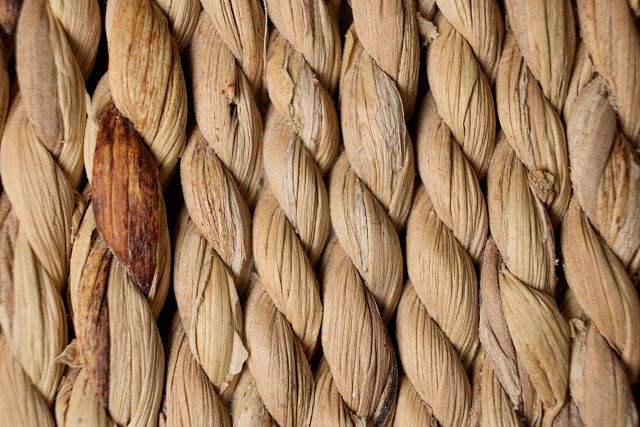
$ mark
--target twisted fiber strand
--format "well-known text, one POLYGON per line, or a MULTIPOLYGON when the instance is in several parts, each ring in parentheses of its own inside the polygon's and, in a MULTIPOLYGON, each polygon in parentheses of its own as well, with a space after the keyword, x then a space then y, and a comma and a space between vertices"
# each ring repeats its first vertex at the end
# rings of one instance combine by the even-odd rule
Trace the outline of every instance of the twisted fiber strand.
POLYGON ((369 2, 351 2, 354 24, 347 34, 340 82, 342 122, 345 150, 336 163, 330 179, 331 218, 337 239, 327 248, 323 268, 323 298, 325 310, 323 320, 322 341, 327 367, 318 370, 314 425, 342 425, 366 423, 389 425, 393 421, 398 391, 398 371, 392 344, 384 324, 392 317, 402 291, 403 265, 402 253, 397 230, 403 227, 409 212, 414 180, 414 164, 412 147, 405 125, 405 117, 411 113, 416 98, 419 51, 415 3, 411 1, 369 2))
MULTIPOLYGON (((496 124, 491 85, 495 77, 502 43, 503 28, 499 8, 493 0, 479 2, 457 1, 439 1, 435 23, 439 36, 428 46, 427 69, 431 91, 424 100, 417 128, 417 163, 424 187, 418 188, 407 224, 407 267, 409 279, 399 304, 396 326, 400 358, 409 383, 421 398, 419 402, 443 425, 466 425, 470 420, 472 395, 471 387, 465 370, 469 368, 478 346, 478 284, 474 266, 479 260, 487 239, 488 221, 486 206, 479 183, 486 172, 495 142, 496 124), (467 16, 483 17, 470 22, 467 16)), ((411 408, 407 405, 408 412, 397 412, 396 423, 401 426, 408 420, 421 415, 420 407, 411 408)), ((404 393, 408 399, 413 399, 413 393, 404 393)))
POLYGON ((60 24, 64 30, 68 40, 69 45, 73 51, 83 76, 86 80, 93 67, 99 45, 98 41, 101 33, 101 24, 100 9, 97 1, 85 0, 78 2, 59 0, 49 0, 49 5, 53 13, 59 20, 60 24))
POLYGON ((519 423, 516 413, 532 425, 550 425, 563 407, 567 393, 569 373, 569 328, 559 311, 555 301, 555 253, 553 227, 559 223, 568 205, 570 194, 568 163, 564 129, 557 112, 562 109, 567 94, 575 47, 574 21, 569 1, 552 2, 508 0, 506 6, 511 29, 506 38, 498 71, 496 95, 499 118, 504 134, 500 135, 488 173, 488 205, 491 234, 494 240, 489 242, 484 257, 481 282, 481 304, 480 337, 486 357, 484 363, 488 372, 480 369, 479 380, 481 384, 478 406, 487 411, 480 414, 480 419, 488 422, 499 421, 513 425, 519 423))
POLYGON ((278 424, 284 426, 308 425, 312 415, 314 383, 309 361, 316 348, 322 313, 318 284, 313 268, 323 250, 329 230, 328 196, 322 177, 332 163, 338 148, 338 120, 331 97, 337 85, 341 47, 336 27, 325 1, 298 1, 268 0, 266 4, 269 17, 275 26, 269 45, 266 67, 266 80, 271 106, 266 118, 264 140, 264 172, 267 183, 256 206, 253 227, 253 249, 259 279, 251 289, 246 305, 246 331, 250 352, 249 365, 257 390, 269 413, 278 424))
MULTIPOLYGON (((178 49, 161 8, 149 0, 126 1, 117 0, 108 2, 106 21, 109 58, 108 88, 114 103, 108 104, 100 119, 94 148, 90 173, 92 204, 85 214, 73 249, 70 292, 80 363, 85 370, 95 396, 110 418, 119 425, 156 425, 163 388, 164 356, 161 340, 154 320, 162 308, 170 279, 170 246, 162 190, 172 175, 185 142, 186 108, 186 92, 178 49)), ((174 27, 177 21, 172 21, 174 35, 188 30, 174 27)), ((169 19, 180 15, 171 7, 169 19)))
POLYGON ((640 327, 640 303, 631 277, 634 272, 621 260, 625 250, 632 249, 638 252, 637 235, 640 227, 637 197, 640 166, 631 144, 617 127, 616 115, 607 97, 602 80, 595 80, 585 87, 576 101, 568 129, 572 177, 575 193, 562 227, 561 246, 567 282, 583 313, 574 322, 574 338, 571 362, 571 394, 580 411, 580 416, 585 425, 637 425, 638 417, 630 385, 636 381, 640 364, 640 339, 637 332, 640 327), (629 236, 626 241, 608 246, 613 234, 629 236))
MULTIPOLYGON (((99 44, 99 40, 101 29, 101 22, 98 1, 85 0, 78 2, 73 2, 61 0, 48 0, 48 4, 59 23, 65 31, 69 45, 73 51, 83 76, 87 78, 93 66, 99 44)), ((0 5, 0 38, 4 48, 4 61, 9 63, 14 54, 16 29, 23 0, 3 1, 0 5)))
MULTIPOLYGON (((58 358, 58 362, 66 364, 65 372, 60 382, 56 396, 55 407, 55 418, 57 426, 74 426, 81 420, 88 425, 103 426, 111 426, 115 424, 101 403, 90 384, 89 376, 79 353, 77 341, 73 341, 58 358)), ((99 120, 113 101, 109 89, 108 74, 104 74, 95 88, 88 111, 84 137, 84 153, 85 167, 90 183, 92 179, 93 158, 99 126, 99 120)), ((72 272, 70 276, 70 295, 79 280, 78 274, 82 274, 82 270, 76 269, 72 251, 72 272)), ((82 242, 80 230, 73 236, 76 242, 82 242)), ((71 294, 70 298, 70 316, 74 317, 71 294)))
POLYGON ((590 1, 578 1, 578 8, 581 28, 584 33, 583 38, 594 67, 606 83, 607 88, 610 93, 610 101, 617 114, 621 129, 637 151, 640 143, 640 118, 637 113, 637 106, 640 102, 640 88, 637 82, 640 78, 640 68, 634 65, 640 58, 640 35, 635 25, 635 18, 627 2, 615 0, 610 2, 590 1))
MULTIPOLYGON (((47 407, 52 403, 63 368, 54 361, 67 343, 67 329, 64 308, 60 293, 64 291, 71 252, 71 240, 78 221, 75 191, 82 174, 82 137, 86 120, 85 91, 82 71, 89 73, 96 52, 72 44, 73 39, 82 30, 73 19, 81 20, 86 28, 84 36, 97 44, 100 26, 97 4, 89 1, 80 4, 71 12, 65 14, 60 5, 39 0, 24 1, 16 33, 16 72, 21 92, 15 96, 3 135, 0 166, 5 193, 1 197, 0 325, 2 329, 2 369, 13 370, 12 374, 2 376, 2 387, 8 391, 0 402, 8 424, 30 424, 52 425, 53 420, 47 407)), ((8 91, 4 90, 4 103, 8 99, 8 91)))
MULTIPOLYGON (((230 421, 216 394, 226 395, 247 358, 247 352, 242 341, 242 319, 237 288, 243 290, 252 265, 250 215, 247 204, 252 204, 258 189, 262 124, 252 89, 259 93, 262 75, 262 39, 264 32, 264 15, 258 2, 245 0, 233 2, 206 1, 191 43, 190 57, 195 113, 198 126, 192 133, 181 161, 182 186, 187 208, 179 222, 175 255, 174 282, 177 301, 184 332, 172 335, 181 342, 185 333, 194 361, 187 360, 190 356, 179 354, 172 361, 200 365, 206 375, 194 374, 194 368, 168 366, 176 373, 167 379, 166 414, 168 425, 207 424, 212 412, 221 411, 217 416, 227 425, 230 421), (204 387, 215 391, 202 394, 196 392, 204 387), (195 390, 182 395, 172 390, 195 390), (176 374, 191 374, 188 378, 176 374)), ((183 349, 182 344, 172 343, 172 349, 183 349)))
POLYGON ((91 385, 86 370, 79 364, 72 363, 72 360, 63 360, 67 363, 71 363, 73 367, 68 366, 64 375, 61 380, 56 397, 55 416, 56 426, 75 426, 79 425, 96 426, 115 426, 114 422, 108 415, 98 398, 97 398, 91 385))
MULTIPOLYGON (((84 367, 76 345, 70 345, 58 360, 68 365, 60 384, 56 398, 55 412, 56 424, 60 426, 75 425, 81 421, 86 425, 101 426, 110 426, 115 425, 113 421, 91 387, 88 374, 84 367)), ((85 131, 84 151, 85 167, 89 180, 92 181, 93 163, 93 158, 99 127, 100 119, 112 102, 107 73, 100 80, 93 94, 85 131)), ((189 41, 197 23, 197 19, 200 8, 199 2, 193 0, 187 3, 177 3, 177 7, 171 2, 158 2, 170 22, 176 22, 169 26, 180 50, 184 49, 189 41)), ((171 373, 171 365, 169 365, 169 376, 171 373)), ((200 378, 197 374, 191 378, 200 378)), ((187 359, 185 363, 189 363, 191 359, 187 359)), ((82 275, 82 270, 77 273, 82 275)), ((172 355, 168 354, 171 361, 172 355)))
POLYGON ((165 400, 163 406, 163 425, 208 426, 227 426, 231 425, 227 411, 202 367, 196 360, 191 351, 187 336, 183 330, 180 318, 175 316, 168 339, 169 347, 166 379, 165 400))
POLYGON ((635 78, 640 69, 636 61, 640 41, 632 13, 625 1, 579 1, 578 10, 584 43, 580 50, 571 83, 576 95, 566 107, 568 146, 574 195, 563 223, 560 242, 567 283, 579 309, 573 316, 573 344, 571 361, 570 388, 580 421, 585 425, 638 425, 638 415, 631 388, 637 379, 640 368, 640 304, 635 287, 640 279, 640 162, 635 151, 639 138, 632 133, 629 118, 637 120, 636 114, 630 116, 624 105, 630 92, 621 93, 622 83, 635 78))

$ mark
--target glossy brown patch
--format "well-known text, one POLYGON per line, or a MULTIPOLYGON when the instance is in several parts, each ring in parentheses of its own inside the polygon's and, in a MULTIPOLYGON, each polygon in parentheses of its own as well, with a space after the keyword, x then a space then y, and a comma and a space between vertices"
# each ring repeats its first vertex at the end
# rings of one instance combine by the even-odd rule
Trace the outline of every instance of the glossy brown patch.
POLYGON ((158 217, 161 213, 161 197, 157 169, 153 159, 130 121, 112 105, 102 115, 97 139, 94 157, 92 193, 94 212, 98 229, 118 260, 122 263, 145 295, 149 294, 155 271, 159 229, 158 217))

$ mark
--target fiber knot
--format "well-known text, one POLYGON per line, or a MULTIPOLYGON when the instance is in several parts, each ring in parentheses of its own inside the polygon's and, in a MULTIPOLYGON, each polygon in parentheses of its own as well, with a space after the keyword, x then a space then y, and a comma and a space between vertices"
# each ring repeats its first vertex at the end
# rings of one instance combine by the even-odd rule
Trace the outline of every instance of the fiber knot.
POLYGON ((551 204, 555 198, 555 189, 554 191, 555 176, 547 170, 541 169, 535 169, 529 173, 529 181, 533 190, 539 199, 547 206, 551 204))

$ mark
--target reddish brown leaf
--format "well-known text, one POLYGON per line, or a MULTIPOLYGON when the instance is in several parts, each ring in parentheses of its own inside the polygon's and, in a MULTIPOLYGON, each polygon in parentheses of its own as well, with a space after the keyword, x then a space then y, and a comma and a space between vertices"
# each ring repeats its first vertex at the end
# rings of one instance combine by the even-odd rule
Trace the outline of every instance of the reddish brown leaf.
POLYGON ((103 115, 100 122, 94 157, 92 189, 93 207, 98 229, 118 260, 122 263, 129 273, 138 284, 145 295, 149 293, 155 272, 160 220, 159 216, 164 215, 157 170, 153 159, 131 122, 112 105, 103 115))

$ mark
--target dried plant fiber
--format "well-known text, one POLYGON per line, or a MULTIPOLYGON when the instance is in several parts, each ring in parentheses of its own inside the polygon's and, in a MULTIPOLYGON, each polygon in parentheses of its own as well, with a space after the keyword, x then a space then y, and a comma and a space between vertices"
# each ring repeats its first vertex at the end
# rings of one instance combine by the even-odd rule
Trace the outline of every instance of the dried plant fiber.
POLYGON ((285 427, 364 426, 637 426, 640 361, 640 85, 640 0, 0 0, 0 424, 23 426, 281 426, 285 427))

